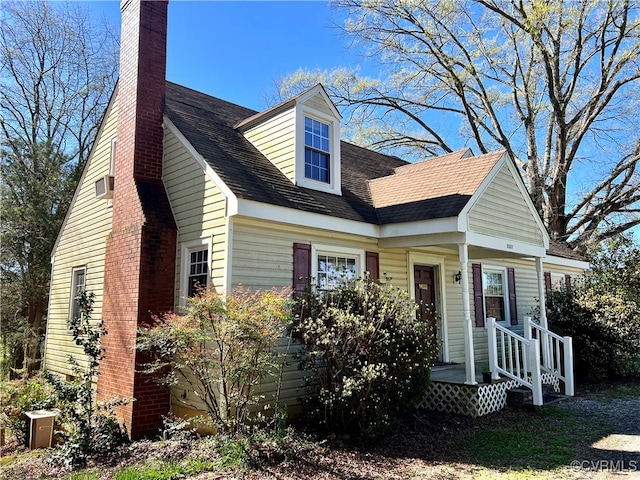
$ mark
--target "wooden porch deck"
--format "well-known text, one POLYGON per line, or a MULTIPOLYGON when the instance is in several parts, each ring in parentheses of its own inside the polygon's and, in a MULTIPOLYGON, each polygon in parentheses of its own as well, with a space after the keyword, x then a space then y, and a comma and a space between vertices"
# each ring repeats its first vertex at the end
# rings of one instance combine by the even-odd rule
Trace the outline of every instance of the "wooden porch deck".
MULTIPOLYGON (((433 366, 431 370, 431 382, 438 382, 458 384, 465 384, 466 378, 465 363, 460 363, 458 364, 452 364, 433 366)), ((478 384, 482 383, 482 369, 487 364, 476 364, 476 373, 475 378, 478 384)))

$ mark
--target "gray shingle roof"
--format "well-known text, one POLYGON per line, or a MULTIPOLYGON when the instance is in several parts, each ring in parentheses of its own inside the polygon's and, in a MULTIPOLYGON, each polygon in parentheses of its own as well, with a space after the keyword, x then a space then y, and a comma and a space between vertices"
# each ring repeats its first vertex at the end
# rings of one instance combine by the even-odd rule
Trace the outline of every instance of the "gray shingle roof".
POLYGON ((370 151, 346 142, 341 142, 342 174, 342 196, 316 191, 293 184, 234 127, 243 120, 257 114, 254 111, 172 83, 167 82, 165 113, 180 131, 234 193, 239 198, 352 220, 378 224, 377 214, 372 204, 366 180, 393 174, 394 168, 409 163, 398 158, 370 151))
POLYGON ((559 240, 551 238, 549 242, 549 247, 546 254, 564 258, 585 262, 587 261, 585 257, 571 249, 566 242, 559 240))
MULTIPOLYGON (((439 194, 381 203, 375 208, 369 183, 394 184, 393 176, 401 176, 405 181, 425 170, 431 160, 421 161, 419 167, 396 157, 382 154, 342 141, 341 146, 342 196, 326 193, 295 185, 242 135, 237 126, 259 113, 255 111, 167 81, 165 104, 165 113, 185 137, 238 198, 351 220, 375 224, 388 224, 457 216, 468 202, 472 192, 444 191, 439 194)), ((454 161, 462 165, 461 161, 474 162, 479 159, 478 167, 486 172, 502 153, 470 158, 470 152, 465 150, 441 157, 433 164, 454 161)), ((565 246, 552 241, 549 253, 567 258, 583 259, 565 246)), ((381 188, 373 192, 384 197, 381 188)), ((464 179, 464 169, 457 178, 464 179)))

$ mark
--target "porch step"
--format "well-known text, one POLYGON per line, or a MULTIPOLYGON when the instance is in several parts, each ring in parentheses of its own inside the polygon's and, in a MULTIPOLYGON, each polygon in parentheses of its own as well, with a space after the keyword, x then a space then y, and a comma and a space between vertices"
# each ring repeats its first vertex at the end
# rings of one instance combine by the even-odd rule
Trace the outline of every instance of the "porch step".
POLYGON ((532 404, 533 394, 531 389, 527 387, 518 387, 507 390, 507 406, 519 408, 528 403, 532 404))
MULTIPOLYGON (((518 408, 530 408, 534 407, 533 402, 533 394, 531 389, 523 386, 507 390, 507 406, 518 408)), ((553 385, 547 384, 543 384, 543 407, 571 397, 554 392, 553 385)))

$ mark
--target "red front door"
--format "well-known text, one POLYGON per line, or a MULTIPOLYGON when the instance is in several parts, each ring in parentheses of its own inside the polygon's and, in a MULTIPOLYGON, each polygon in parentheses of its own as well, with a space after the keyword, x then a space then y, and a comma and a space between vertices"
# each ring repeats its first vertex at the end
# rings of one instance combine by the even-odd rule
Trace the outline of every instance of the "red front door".
POLYGON ((436 297, 434 267, 423 265, 414 265, 414 275, 415 299, 419 306, 418 314, 421 319, 426 320, 430 320, 435 328, 437 329, 435 312, 436 302, 436 297))
POLYGON ((442 343, 441 332, 439 328, 436 309, 437 305, 437 296, 435 277, 435 267, 424 265, 414 265, 414 283, 415 299, 418 306, 417 314, 420 319, 429 321, 432 325, 434 337, 438 345, 438 361, 442 361, 442 343))

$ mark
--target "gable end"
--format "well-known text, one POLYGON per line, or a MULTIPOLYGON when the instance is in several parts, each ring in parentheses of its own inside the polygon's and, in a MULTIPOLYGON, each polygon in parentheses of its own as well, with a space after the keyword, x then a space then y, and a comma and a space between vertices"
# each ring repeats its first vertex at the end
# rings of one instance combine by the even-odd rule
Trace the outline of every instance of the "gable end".
POLYGON ((488 182, 479 191, 478 197, 472 201, 467 214, 468 230, 491 237, 510 239, 538 246, 544 247, 548 246, 548 235, 536 211, 515 167, 508 157, 505 161, 498 164, 499 169, 487 178, 488 182))
POLYGON ((341 195, 340 115, 321 85, 317 85, 305 92, 274 107, 240 122, 236 127, 254 147, 272 163, 293 184, 314 190, 341 195))

